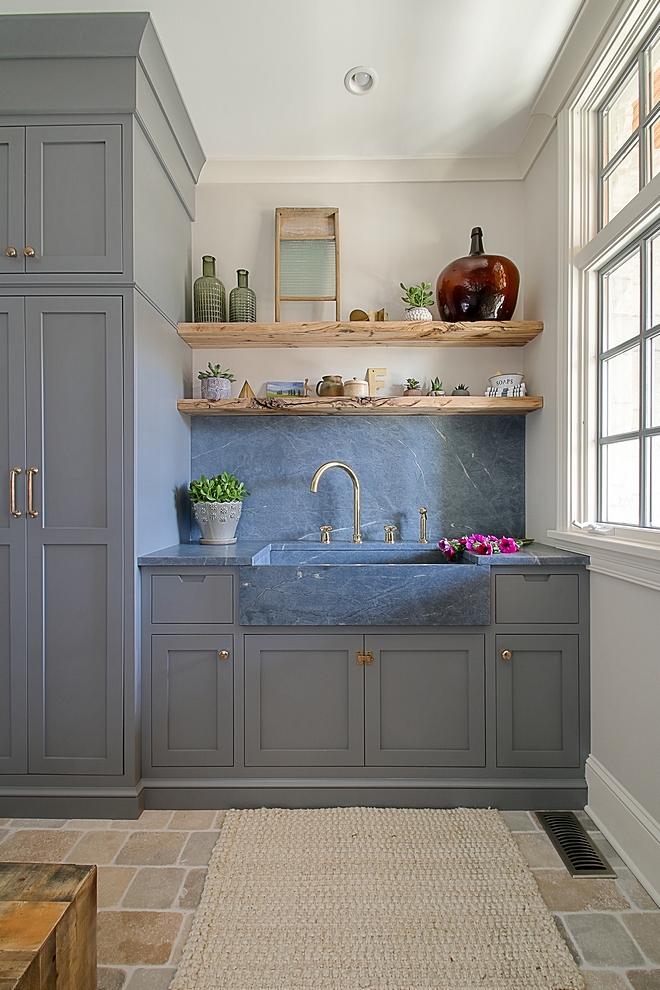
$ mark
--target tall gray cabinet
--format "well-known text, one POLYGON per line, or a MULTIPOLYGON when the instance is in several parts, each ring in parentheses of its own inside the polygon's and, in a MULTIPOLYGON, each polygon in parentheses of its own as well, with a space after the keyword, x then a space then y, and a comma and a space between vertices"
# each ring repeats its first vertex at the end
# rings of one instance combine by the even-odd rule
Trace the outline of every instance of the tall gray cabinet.
POLYGON ((164 534, 178 543, 176 492, 188 482, 189 430, 174 401, 189 388, 190 352, 176 334, 176 323, 186 317, 194 188, 204 157, 148 14, 136 13, 3 16, 0 20, 0 88, 3 93, 0 144, 0 815, 100 814, 129 817, 137 813, 139 772, 137 589, 136 555, 162 547, 164 534))

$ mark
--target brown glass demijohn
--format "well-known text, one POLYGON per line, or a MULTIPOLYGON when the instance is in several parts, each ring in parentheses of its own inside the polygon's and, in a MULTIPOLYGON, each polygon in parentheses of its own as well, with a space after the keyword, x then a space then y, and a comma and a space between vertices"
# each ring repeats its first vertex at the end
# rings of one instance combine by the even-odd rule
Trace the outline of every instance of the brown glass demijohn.
POLYGON ((519 288, 519 271, 512 261, 504 257, 484 253, 481 227, 474 227, 471 232, 471 245, 469 255, 451 262, 438 276, 436 287, 438 309, 441 320, 451 322, 471 322, 485 320, 510 320, 514 312, 519 288))

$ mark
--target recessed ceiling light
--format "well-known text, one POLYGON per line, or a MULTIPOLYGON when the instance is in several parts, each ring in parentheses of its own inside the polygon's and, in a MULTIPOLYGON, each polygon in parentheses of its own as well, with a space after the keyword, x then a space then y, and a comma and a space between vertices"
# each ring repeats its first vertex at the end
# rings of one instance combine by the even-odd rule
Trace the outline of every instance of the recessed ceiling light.
POLYGON ((344 81, 344 85, 349 92, 354 95, 365 95, 373 90, 377 84, 378 80, 377 74, 372 68, 365 66, 358 66, 349 70, 345 76, 344 81))

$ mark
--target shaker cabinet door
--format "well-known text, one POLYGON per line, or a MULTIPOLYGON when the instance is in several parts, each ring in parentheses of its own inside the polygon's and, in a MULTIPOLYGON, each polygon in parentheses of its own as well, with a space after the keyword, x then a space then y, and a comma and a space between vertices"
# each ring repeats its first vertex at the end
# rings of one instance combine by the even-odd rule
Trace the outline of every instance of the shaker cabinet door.
POLYGON ((24 232, 24 207, 25 129, 21 127, 0 127, 0 274, 20 274, 24 272, 25 262, 23 251, 25 245, 24 232))

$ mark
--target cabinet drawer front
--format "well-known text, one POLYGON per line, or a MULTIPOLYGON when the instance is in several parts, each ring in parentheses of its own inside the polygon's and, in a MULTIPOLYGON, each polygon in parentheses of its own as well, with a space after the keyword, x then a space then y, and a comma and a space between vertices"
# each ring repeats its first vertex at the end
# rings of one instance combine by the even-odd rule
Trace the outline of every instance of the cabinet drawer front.
POLYGON ((208 624, 225 624, 233 622, 233 575, 221 573, 215 574, 192 574, 182 573, 152 575, 152 623, 157 624, 169 623, 208 624))
POLYGON ((577 623, 579 619, 579 601, 578 597, 579 579, 578 574, 495 574, 495 621, 499 623, 577 623))

